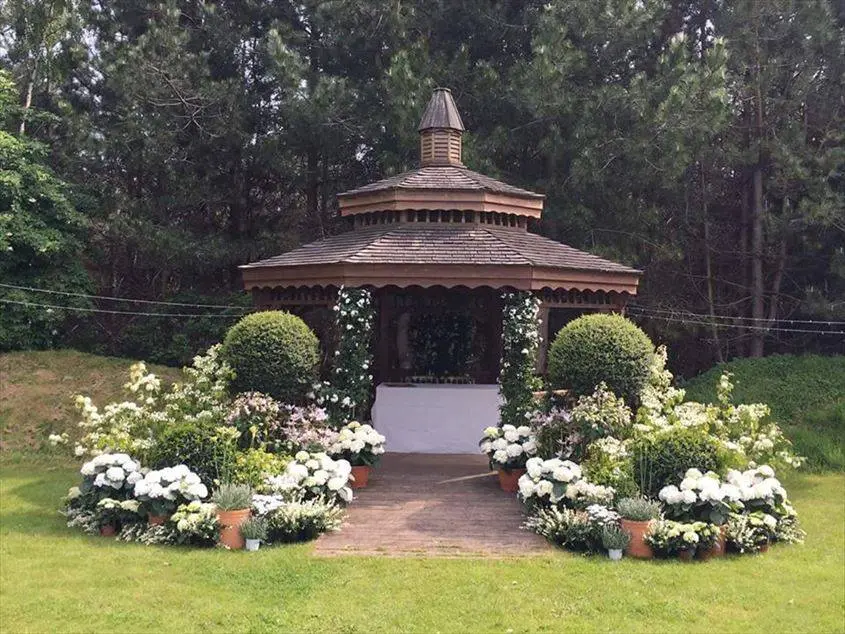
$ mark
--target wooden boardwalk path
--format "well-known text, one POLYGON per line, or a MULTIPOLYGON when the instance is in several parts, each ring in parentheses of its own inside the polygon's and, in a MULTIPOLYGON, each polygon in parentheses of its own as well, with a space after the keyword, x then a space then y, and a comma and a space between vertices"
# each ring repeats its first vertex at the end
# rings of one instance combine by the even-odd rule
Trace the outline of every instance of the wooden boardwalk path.
POLYGON ((495 473, 488 471, 486 456, 478 455, 411 454, 388 453, 372 474, 367 488, 356 491, 356 500, 348 507, 348 516, 341 531, 324 535, 315 544, 316 555, 379 554, 390 556, 475 556, 500 557, 550 553, 551 548, 543 538, 520 528, 523 519, 522 508, 515 495, 500 491, 495 473))

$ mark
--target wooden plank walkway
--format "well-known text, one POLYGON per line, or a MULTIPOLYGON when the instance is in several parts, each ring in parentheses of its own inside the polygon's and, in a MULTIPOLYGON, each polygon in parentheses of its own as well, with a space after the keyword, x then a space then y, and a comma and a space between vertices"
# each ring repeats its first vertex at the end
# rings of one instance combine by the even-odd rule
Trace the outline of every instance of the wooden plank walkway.
POLYGON ((500 491, 495 473, 489 471, 486 458, 480 455, 410 454, 388 453, 372 474, 367 488, 356 491, 356 499, 348 508, 348 515, 341 531, 324 535, 315 544, 315 554, 329 556, 350 554, 400 556, 481 556, 495 557, 548 554, 552 549, 543 538, 520 528, 523 519, 522 508, 515 495, 500 491))

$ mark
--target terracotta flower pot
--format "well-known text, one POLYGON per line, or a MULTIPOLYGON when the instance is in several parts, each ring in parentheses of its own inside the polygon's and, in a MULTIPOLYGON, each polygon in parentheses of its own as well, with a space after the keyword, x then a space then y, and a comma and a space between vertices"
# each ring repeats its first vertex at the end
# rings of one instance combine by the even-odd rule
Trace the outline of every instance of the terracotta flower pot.
POLYGON ((700 550, 696 553, 698 558, 705 561, 715 557, 721 557, 725 555, 726 549, 726 526, 720 526, 720 534, 715 544, 710 549, 700 550))
POLYGON ((622 529, 631 535, 631 540, 629 545, 625 552, 627 556, 644 559, 651 559, 654 555, 651 547, 644 541, 644 537, 648 530, 651 521, 636 521, 622 518, 621 523, 622 529))
POLYGON ((100 527, 99 532, 101 536, 106 537, 110 537, 116 535, 116 526, 112 524, 107 524, 100 527))
POLYGON ((371 471, 371 467, 366 465, 362 465, 360 466, 353 466, 351 471, 354 479, 350 482, 351 488, 356 489, 364 488, 367 486, 369 477, 371 471))
POLYGON ((169 519, 169 515, 154 515, 150 514, 148 517, 148 525, 162 525, 169 519))
POLYGON ((245 541, 240 531, 240 527, 243 522, 251 516, 251 509, 241 509, 230 511, 218 511, 217 515, 221 528, 219 542, 230 549, 239 550, 244 548, 245 541))
POLYGON ((686 549, 678 551, 678 558, 682 561, 686 562, 690 562, 693 560, 695 553, 695 549, 686 549))
POLYGON ((766 541, 763 545, 760 546, 759 553, 764 553, 768 552, 770 545, 770 541, 766 541))
POLYGON ((513 469, 509 470, 499 469, 498 474, 499 483, 502 490, 509 493, 513 493, 518 491, 518 481, 521 476, 526 473, 526 469, 513 469))

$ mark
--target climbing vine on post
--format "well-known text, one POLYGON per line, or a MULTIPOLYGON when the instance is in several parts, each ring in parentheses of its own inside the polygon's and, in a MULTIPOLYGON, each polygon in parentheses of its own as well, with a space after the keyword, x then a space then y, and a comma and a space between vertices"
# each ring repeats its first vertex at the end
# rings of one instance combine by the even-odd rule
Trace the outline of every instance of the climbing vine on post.
POLYGON ((336 324, 338 331, 338 347, 335 353, 334 365, 331 375, 331 381, 315 386, 316 402, 325 407, 333 424, 339 426, 356 418, 356 416, 366 412, 371 393, 373 377, 371 373, 372 357, 370 347, 374 316, 371 291, 363 288, 351 288, 341 287, 334 310, 336 314, 336 324))
POLYGON ((504 300, 502 338, 502 355, 499 382, 502 404, 500 408, 500 424, 524 425, 533 409, 533 391, 536 381, 534 375, 535 362, 540 339, 538 327, 539 300, 530 292, 503 293, 504 300))

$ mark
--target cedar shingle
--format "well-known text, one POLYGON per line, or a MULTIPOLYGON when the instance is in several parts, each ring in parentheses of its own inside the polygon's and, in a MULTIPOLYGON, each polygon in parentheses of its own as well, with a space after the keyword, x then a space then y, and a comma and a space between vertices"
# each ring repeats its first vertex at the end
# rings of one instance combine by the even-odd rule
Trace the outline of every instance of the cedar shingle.
POLYGON ((362 228, 305 245, 287 253, 247 265, 243 268, 329 264, 345 262, 360 264, 427 264, 498 265, 523 265, 627 273, 639 273, 635 269, 613 262, 535 234, 517 229, 473 224, 435 224, 422 223, 383 225, 362 228))

